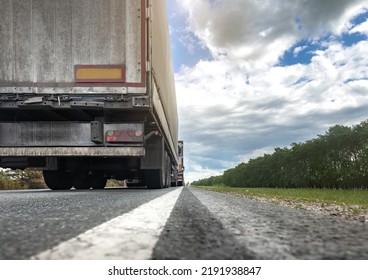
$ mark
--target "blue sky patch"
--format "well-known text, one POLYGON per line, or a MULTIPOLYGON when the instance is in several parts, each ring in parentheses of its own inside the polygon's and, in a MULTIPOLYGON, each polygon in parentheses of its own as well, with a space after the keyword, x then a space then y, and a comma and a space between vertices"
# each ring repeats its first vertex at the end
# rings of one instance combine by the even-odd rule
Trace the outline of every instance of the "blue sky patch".
MULTIPOLYGON (((357 33, 359 32, 352 33, 348 31, 337 37, 335 35, 329 34, 325 36, 318 41, 306 40, 302 40, 296 43, 293 47, 286 51, 280 59, 278 66, 288 66, 298 64, 302 64, 306 65, 311 63, 312 58, 314 57, 317 50, 327 50, 323 43, 333 40, 341 42, 342 45, 346 47, 350 47, 356 44, 361 41, 366 41, 368 38, 367 34, 357 33)), ((351 22, 352 26, 357 26, 367 21, 368 19, 368 11, 365 11, 354 18, 351 22)), ((301 24, 299 19, 296 19, 296 23, 301 29, 301 24)))
POLYGON ((199 40, 193 33, 189 32, 180 32, 172 31, 171 38, 171 45, 173 61, 174 69, 175 72, 178 72, 183 65, 185 66, 192 67, 196 65, 200 60, 213 60, 209 50, 201 44, 199 40))
POLYGON ((341 41, 344 46, 349 47, 350 47, 361 41, 364 41, 368 39, 368 36, 364 34, 360 33, 354 33, 350 34, 346 33, 341 36, 341 41))
POLYGON ((312 41, 304 40, 300 41, 287 51, 284 54, 281 58, 279 63, 278 66, 286 66, 298 64, 310 64, 312 59, 315 55, 315 52, 319 50, 324 50, 327 48, 322 46, 321 41, 318 42, 314 41, 312 41))
POLYGON ((368 20, 368 10, 364 10, 366 11, 358 15, 350 21, 354 25, 358 25, 362 23, 363 23, 368 20))

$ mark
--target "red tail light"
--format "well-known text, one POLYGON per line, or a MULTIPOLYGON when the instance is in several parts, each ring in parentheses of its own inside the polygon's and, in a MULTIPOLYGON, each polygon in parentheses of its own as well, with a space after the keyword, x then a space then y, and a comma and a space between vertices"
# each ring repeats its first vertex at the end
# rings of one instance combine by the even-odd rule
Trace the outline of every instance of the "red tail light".
POLYGON ((135 142, 142 142, 144 134, 143 131, 138 129, 139 130, 108 130, 106 133, 106 142, 111 143, 116 143, 135 142))

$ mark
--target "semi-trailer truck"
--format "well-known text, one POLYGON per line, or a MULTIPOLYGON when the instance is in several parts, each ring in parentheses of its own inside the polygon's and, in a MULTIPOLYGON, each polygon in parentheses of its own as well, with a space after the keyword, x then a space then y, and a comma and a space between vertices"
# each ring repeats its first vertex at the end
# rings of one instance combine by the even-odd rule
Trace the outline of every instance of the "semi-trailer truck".
POLYGON ((33 167, 42 170, 46 184, 51 190, 84 189, 103 189, 108 178, 137 180, 149 188, 164 188, 177 183, 178 157, 178 117, 165 0, 0 0, 0 168, 22 169, 33 167))
POLYGON ((177 178, 176 182, 178 186, 185 186, 184 175, 184 169, 185 171, 184 162, 184 142, 180 140, 178 143, 178 155, 179 161, 177 178))

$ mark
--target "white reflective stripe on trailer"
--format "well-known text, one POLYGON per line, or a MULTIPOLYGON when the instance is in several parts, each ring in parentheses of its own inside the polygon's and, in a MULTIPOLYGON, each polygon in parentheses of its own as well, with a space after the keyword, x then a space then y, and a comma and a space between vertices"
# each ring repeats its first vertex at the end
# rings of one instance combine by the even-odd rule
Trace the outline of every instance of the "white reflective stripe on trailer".
POLYGON ((70 157, 88 156, 91 157, 117 157, 124 156, 141 157, 145 156, 145 151, 144 147, 18 147, 14 148, 6 147, 0 147, 0 156, 3 157, 30 156, 28 157, 39 156, 47 156, 70 157))

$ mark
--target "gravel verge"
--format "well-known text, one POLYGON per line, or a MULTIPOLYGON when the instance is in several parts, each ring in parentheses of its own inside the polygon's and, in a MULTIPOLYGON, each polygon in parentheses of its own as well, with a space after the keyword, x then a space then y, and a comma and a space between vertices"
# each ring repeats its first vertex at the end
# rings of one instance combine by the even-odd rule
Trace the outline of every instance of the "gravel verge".
POLYGON ((252 196, 242 194, 234 193, 228 193, 235 195, 248 198, 249 199, 260 201, 293 208, 306 210, 325 215, 338 217, 347 220, 351 220, 358 221, 362 223, 368 223, 368 209, 364 207, 357 205, 340 205, 331 203, 321 202, 308 202, 297 199, 286 199, 274 197, 252 196))

